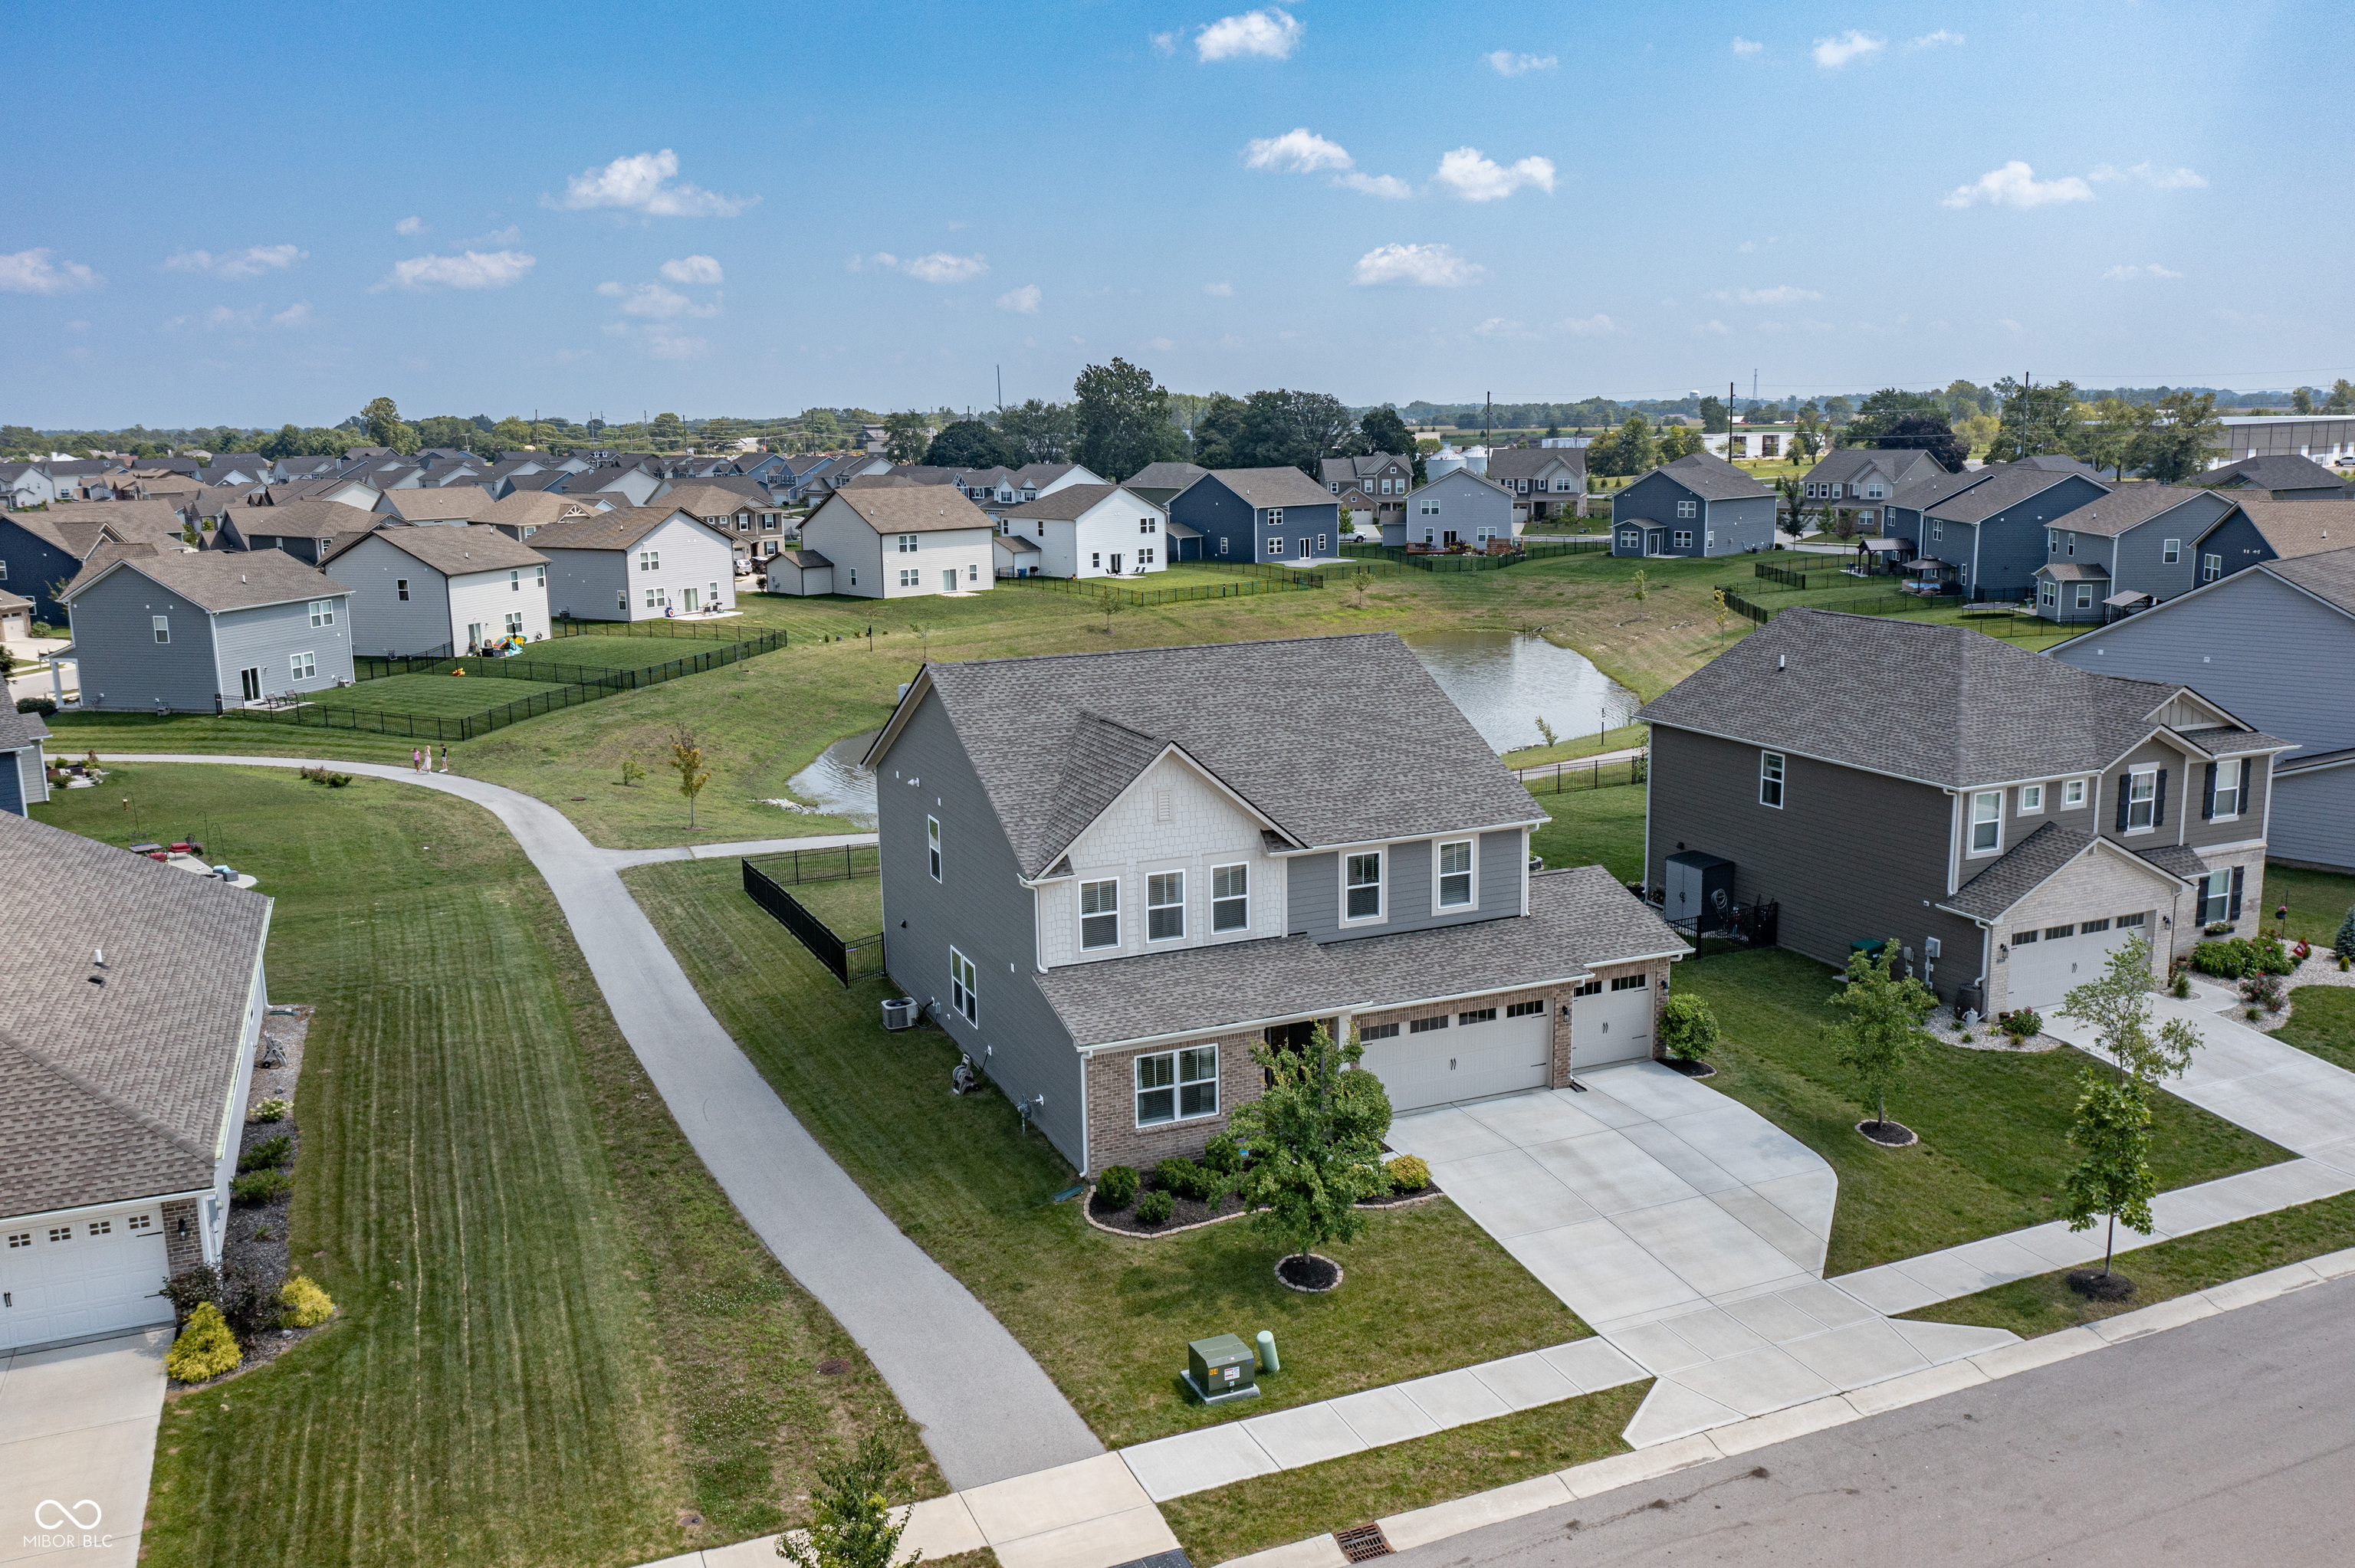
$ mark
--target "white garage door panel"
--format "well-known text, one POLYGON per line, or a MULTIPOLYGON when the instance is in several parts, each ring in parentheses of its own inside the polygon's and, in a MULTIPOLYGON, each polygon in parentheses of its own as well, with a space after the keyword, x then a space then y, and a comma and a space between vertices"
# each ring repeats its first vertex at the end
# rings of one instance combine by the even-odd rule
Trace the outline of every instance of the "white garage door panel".
POLYGON ((172 1321, 171 1306, 155 1294, 166 1277, 165 1245, 157 1213, 153 1208, 74 1217, 71 1222, 0 1221, 0 1349, 65 1340, 172 1321), (146 1229, 131 1229, 133 1215, 145 1218, 146 1229))
POLYGON ((1617 991, 1605 987, 1602 991, 1576 996, 1572 1002, 1572 1071, 1587 1070, 1623 1061, 1647 1059, 1652 1055, 1653 994, 1648 987, 1617 991))
POLYGON ((2032 944, 2010 947, 2008 1005, 2013 1009, 2030 1007, 2045 1012, 2061 1004, 2069 991, 2099 976, 2111 952, 2139 933, 2138 928, 2114 928, 2106 931, 2056 938, 2043 938, 2032 944))
POLYGON ((1419 1034, 1409 1033, 1367 1044, 1361 1065, 1380 1076, 1396 1111, 1546 1086, 1550 1079, 1551 1038, 1549 1018, 1542 1012, 1527 1017, 1462 1025, 1419 1034))

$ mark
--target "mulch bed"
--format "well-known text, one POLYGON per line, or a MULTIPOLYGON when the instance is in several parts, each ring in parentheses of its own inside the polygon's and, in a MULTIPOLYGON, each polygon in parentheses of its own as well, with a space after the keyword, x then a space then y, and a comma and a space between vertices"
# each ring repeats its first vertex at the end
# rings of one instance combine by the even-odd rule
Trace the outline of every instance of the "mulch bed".
POLYGON ((1274 1271, 1278 1281, 1289 1288, 1305 1293, 1321 1293, 1337 1287, 1342 1281, 1343 1272, 1340 1266, 1328 1258, 1312 1253, 1288 1256, 1279 1261, 1274 1271))
POLYGON ((1698 1080, 1710 1078, 1715 1075, 1717 1069, 1704 1060, 1670 1056, 1660 1059, 1664 1065, 1686 1077, 1698 1080))
POLYGON ((2094 1300, 2114 1302, 2130 1298, 2136 1291, 2135 1282, 2124 1276, 2114 1272, 2105 1274, 2103 1270, 2088 1268, 2071 1271, 2065 1279, 2072 1291, 2094 1300))
POLYGON ((1866 1120, 1855 1124, 1856 1129, 1870 1140, 1887 1148, 1909 1147, 1918 1142, 1918 1135, 1900 1123, 1866 1120))
MULTIPOLYGON (((1147 1226, 1136 1218, 1135 1202, 1118 1209, 1105 1202, 1092 1185, 1085 1200, 1085 1214, 1095 1226, 1124 1234, 1143 1237, 1159 1237, 1242 1216, 1248 1210, 1240 1196, 1229 1194, 1215 1207, 1198 1200, 1173 1194, 1174 1205, 1170 1218, 1158 1225, 1147 1226)), ((1362 1209, 1387 1209, 1405 1206, 1444 1195, 1438 1183, 1434 1181, 1413 1192, 1397 1192, 1360 1202, 1356 1206, 1362 1209)), ((1139 1198, 1151 1188, 1140 1188, 1139 1198)))

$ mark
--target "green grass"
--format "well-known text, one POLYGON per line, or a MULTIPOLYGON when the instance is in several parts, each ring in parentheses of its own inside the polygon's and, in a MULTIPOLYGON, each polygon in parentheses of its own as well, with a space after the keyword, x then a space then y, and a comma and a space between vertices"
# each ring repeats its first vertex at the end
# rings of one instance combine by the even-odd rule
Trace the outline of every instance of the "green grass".
POLYGON ((1531 747, 1505 753, 1503 759, 1507 766, 1518 768, 1590 757, 1598 753, 1645 746, 1648 739, 1648 725, 1630 725, 1613 728, 1602 734, 1575 736, 1550 746, 1531 747))
POLYGON ((1161 1505, 1161 1510, 1193 1563, 1204 1568, 1262 1550, 1513 1483, 1627 1451, 1621 1435, 1652 1385, 1647 1380, 1636 1383, 1180 1498, 1161 1505))
POLYGON ((416 673, 391 676, 357 683, 351 688, 319 694, 313 702, 314 706, 453 718, 475 714, 533 695, 562 689, 558 683, 507 678, 416 673))
POLYGON ((879 877, 862 877, 788 885, 785 890, 842 938, 852 939, 873 936, 883 929, 879 877))
POLYGON ((2291 991, 2291 1018, 2272 1033, 2275 1038, 2307 1051, 2350 1071, 2355 1071, 2355 988, 2328 985, 2307 985, 2291 991))
MULTIPOLYGON (((2131 1299, 2099 1303, 2078 1295, 2066 1285, 2067 1269, 2037 1276, 1901 1315, 1917 1320, 1973 1324, 2009 1330, 2025 1339, 2058 1331, 2355 1245, 2355 1192, 2263 1214, 2117 1255, 2112 1267, 2134 1280, 2137 1289, 2131 1299)), ((2140 1240, 2121 1229, 2120 1241, 2140 1240)))
MULTIPOLYGON (((1688 960, 1678 967, 1677 988, 1707 1000, 1724 1031, 1711 1086, 1749 1106, 1821 1154, 1838 1173, 1839 1186, 1826 1274, 1838 1275, 2048 1221, 2057 1214, 2056 1194, 2076 1155, 2065 1138, 2077 1098, 2076 1074, 2091 1059, 2069 1048, 2037 1054, 1978 1051, 1940 1042, 1921 1051, 1889 1105, 1889 1115, 1920 1134, 1920 1143, 1903 1150, 1883 1150, 1856 1133, 1854 1123, 1869 1116, 1821 1027, 1834 1020, 1832 970, 1796 954, 1775 948, 1688 960)), ((2188 1185, 2289 1159, 2289 1152, 2164 1092, 2153 1097, 2153 1166, 2163 1190, 2188 1185)))
POLYGON ((1565 787, 1558 792, 1547 787, 1533 790, 1533 800, 1553 821, 1531 833, 1531 849, 1551 870, 1601 863, 1623 884, 1642 878, 1646 790, 1642 785, 1620 785, 1593 789, 1578 789, 1574 774, 1561 780, 1565 787))
POLYGON ((2274 911, 2286 902, 2290 911, 2286 931, 2292 940, 2304 939, 2318 948, 2329 948, 2350 908, 2355 906, 2355 876, 2295 868, 2269 862, 2265 867, 2264 916, 2270 927, 2274 911))
POLYGON ((1358 1242, 1328 1249, 1348 1274, 1339 1291, 1316 1298, 1284 1289, 1273 1276, 1277 1249, 1241 1220, 1154 1241, 1119 1237, 1090 1227, 1076 1202, 1050 1201, 1072 1181, 1071 1166, 1039 1137, 1020 1133, 1013 1108, 996 1092, 956 1098, 947 1087, 957 1048, 937 1029, 885 1033, 878 1003, 899 991, 881 978, 843 987, 741 892, 736 865, 724 862, 663 863, 625 873, 634 893, 721 1021, 816 1138, 901 1228, 961 1280, 1029 1349, 1099 1436, 1114 1446, 1561 1342, 1588 1332, 1564 1307, 1446 1200, 1372 1214, 1358 1242), (1187 1341, 1225 1330, 1249 1335, 1263 1328, 1277 1335, 1286 1371, 1249 1410, 1204 1409, 1185 1397, 1178 1383, 1187 1341))
MULTIPOLYGON (((294 1115, 303 1134, 292 1226, 293 1256, 342 1308, 335 1324, 267 1367, 167 1407, 142 1551, 154 1564, 629 1563, 781 1528, 815 1461, 865 1429, 905 1420, 854 1343, 773 1262, 709 1177, 619 1035, 542 882, 496 821, 467 802, 386 781, 318 789, 284 770, 133 764, 118 768, 105 789, 65 793, 35 813, 51 823, 123 842, 122 794, 205 829, 209 849, 254 873, 276 904, 267 959, 273 999, 316 1003, 294 1115), (681 1510, 710 1520, 704 1537, 681 1532, 681 1510), (837 1379, 815 1372, 830 1356, 853 1365, 837 1379)), ((914 1493, 938 1493, 937 1475, 911 1467, 914 1493)))

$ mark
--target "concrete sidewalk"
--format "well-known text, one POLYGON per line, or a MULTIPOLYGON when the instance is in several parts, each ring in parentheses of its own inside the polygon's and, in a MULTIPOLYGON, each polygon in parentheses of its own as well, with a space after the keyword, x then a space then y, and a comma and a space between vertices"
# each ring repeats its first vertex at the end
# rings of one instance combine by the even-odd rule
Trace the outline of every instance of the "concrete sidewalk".
POLYGON ((165 1326, 58 1349, 0 1353, 0 1564, 48 1560, 69 1550, 75 1563, 135 1565, 166 1383, 164 1360, 173 1331, 165 1326))
MULTIPOLYGON (((962 1489, 1048 1469, 1103 1453, 1103 1446, 1026 1350, 960 1284, 903 1234, 813 1139, 717 1021, 620 879, 610 852, 594 847, 557 809, 522 793, 454 774, 420 774, 405 767, 336 761, 336 770, 437 789, 484 805, 509 829, 549 885, 622 1031, 699 1157, 764 1244, 860 1344, 915 1423, 950 1486, 962 1489)), ((106 760, 299 768, 304 758, 133 753, 106 760)))
POLYGON ((608 864, 617 870, 644 864, 682 861, 733 858, 780 853, 787 852, 870 846, 878 843, 876 833, 862 833, 663 847, 652 849, 599 851, 608 864))

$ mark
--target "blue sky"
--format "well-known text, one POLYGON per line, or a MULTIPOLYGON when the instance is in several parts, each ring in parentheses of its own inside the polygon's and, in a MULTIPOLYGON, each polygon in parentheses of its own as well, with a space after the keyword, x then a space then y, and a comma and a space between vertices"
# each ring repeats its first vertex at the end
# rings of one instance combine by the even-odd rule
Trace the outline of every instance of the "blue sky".
POLYGON ((2206 7, 2064 1, 2039 7, 1229 5, 1088 5, 629 7, 177 5, 147 13, 9 4, 12 85, 13 171, 0 229, 0 320, 10 345, 0 420, 48 427, 335 421, 386 392, 408 413, 785 413, 811 405, 986 405, 996 397, 1064 396, 1081 365, 1124 354, 1184 391, 1306 386, 1352 401, 1660 396, 1721 387, 1815 392, 2027 372, 2088 384, 2285 386, 2353 375, 2342 75, 2355 21, 2346 5, 2206 7))

